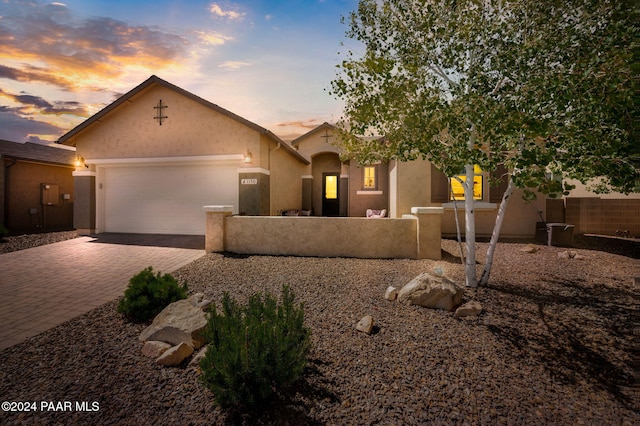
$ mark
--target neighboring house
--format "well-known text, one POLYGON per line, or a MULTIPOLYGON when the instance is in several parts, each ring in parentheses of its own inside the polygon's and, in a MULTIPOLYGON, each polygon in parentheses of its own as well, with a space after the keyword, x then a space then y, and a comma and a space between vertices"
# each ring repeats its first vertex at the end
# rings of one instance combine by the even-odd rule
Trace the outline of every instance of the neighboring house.
POLYGON ((302 196, 301 174, 309 162, 270 131, 155 76, 151 77, 60 138, 59 143, 76 147, 78 156, 85 163, 74 172, 75 196, 74 224, 80 234, 110 232, 205 235, 204 205, 231 205, 235 214, 258 215, 274 215, 283 210, 298 207, 302 196))
POLYGON ((50 230, 73 229, 73 176, 75 156, 74 150, 31 143, 20 143, 0 140, 0 160, 3 166, 0 172, 0 224, 13 232, 29 232, 50 230))

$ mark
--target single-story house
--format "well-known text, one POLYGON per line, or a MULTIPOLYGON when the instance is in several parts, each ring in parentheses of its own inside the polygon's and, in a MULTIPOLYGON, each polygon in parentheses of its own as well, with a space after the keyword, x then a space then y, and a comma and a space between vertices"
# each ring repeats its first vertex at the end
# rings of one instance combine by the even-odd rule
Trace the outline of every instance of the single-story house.
MULTIPOLYGON (((348 216, 365 217, 367 210, 384 211, 386 217, 397 218, 410 213, 412 207, 444 207, 443 235, 455 235, 456 231, 453 203, 448 178, 428 161, 418 160, 409 162, 389 161, 363 167, 353 160, 340 161, 340 150, 334 143, 339 134, 333 125, 325 123, 294 140, 290 143, 309 163, 303 176, 303 191, 302 210, 312 210, 314 215, 329 216, 348 216)), ((475 206, 477 233, 481 235, 491 235, 498 207, 507 184, 506 178, 502 178, 497 186, 490 186, 489 174, 478 169, 475 206)), ((534 235, 536 224, 545 213, 546 205, 543 196, 529 205, 516 195, 510 202, 508 217, 503 226, 503 235, 508 236, 534 235)), ((464 206, 461 201, 458 206, 461 225, 464 231, 464 206)), ((498 169, 495 174, 500 177, 506 170, 498 169)), ((457 200, 462 199, 462 194, 457 194, 457 200)))
MULTIPOLYGON (((205 233, 204 205, 229 205, 237 215, 265 215, 302 214, 320 216, 349 216, 364 217, 369 211, 385 217, 398 218, 410 213, 412 207, 444 207, 442 235, 456 235, 456 224, 451 192, 459 193, 461 188, 451 187, 447 177, 426 160, 406 162, 390 161, 363 167, 352 160, 344 160, 335 141, 339 134, 333 125, 325 123, 289 143, 264 128, 155 76, 151 77, 60 138, 59 143, 76 147, 78 159, 83 163, 74 172, 74 223, 80 234, 107 232, 185 234, 201 235, 205 233)), ((572 222, 571 200, 553 200, 540 196, 531 203, 524 202, 518 189, 512 196, 501 234, 506 237, 534 236, 538 222, 572 222)), ((477 235, 490 236, 508 177, 503 169, 496 170, 492 180, 486 171, 478 169, 474 191, 477 235)), ((459 219, 464 231, 464 205, 458 203, 459 219)))
POLYGON ((33 232, 49 230, 73 229, 73 177, 75 154, 74 150, 33 143, 22 143, 0 140, 0 162, 3 166, 0 172, 0 224, 13 232, 33 232))
POLYGON ((75 194, 74 213, 75 226, 80 234, 107 232, 205 235, 204 205, 231 205, 235 215, 272 215, 299 205, 302 195, 300 178, 308 161, 273 133, 237 115, 155 76, 151 77, 61 137, 58 142, 75 147, 82 164, 74 173, 75 194))

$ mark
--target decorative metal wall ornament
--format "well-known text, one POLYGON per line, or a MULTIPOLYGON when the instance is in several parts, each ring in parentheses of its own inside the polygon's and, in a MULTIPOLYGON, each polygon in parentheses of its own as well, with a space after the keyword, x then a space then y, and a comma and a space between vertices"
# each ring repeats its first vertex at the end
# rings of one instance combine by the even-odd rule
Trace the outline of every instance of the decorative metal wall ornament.
POLYGON ((157 110, 156 115, 153 119, 158 120, 159 125, 162 125, 163 121, 163 120, 168 118, 168 116, 164 115, 163 114, 163 109, 168 108, 168 106, 162 104, 162 100, 160 99, 157 106, 152 107, 157 110))

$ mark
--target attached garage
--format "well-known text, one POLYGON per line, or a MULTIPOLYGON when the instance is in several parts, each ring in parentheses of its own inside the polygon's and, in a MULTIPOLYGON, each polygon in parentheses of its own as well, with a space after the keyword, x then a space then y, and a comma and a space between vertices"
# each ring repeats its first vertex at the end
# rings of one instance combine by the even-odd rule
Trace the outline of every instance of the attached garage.
POLYGON ((206 214, 202 207, 214 205, 232 206, 232 213, 242 215, 266 215, 297 207, 301 198, 301 175, 308 161, 270 131, 155 76, 151 77, 61 137, 59 143, 76 147, 74 179, 74 226, 80 235, 92 235, 104 232, 127 233, 201 235, 206 234, 206 214))
POLYGON ((99 196, 98 215, 99 228, 106 232, 205 235, 205 216, 203 205, 230 205, 237 209, 238 204, 238 175, 237 166, 204 164, 163 164, 161 165, 111 165, 98 168, 98 192, 99 196))

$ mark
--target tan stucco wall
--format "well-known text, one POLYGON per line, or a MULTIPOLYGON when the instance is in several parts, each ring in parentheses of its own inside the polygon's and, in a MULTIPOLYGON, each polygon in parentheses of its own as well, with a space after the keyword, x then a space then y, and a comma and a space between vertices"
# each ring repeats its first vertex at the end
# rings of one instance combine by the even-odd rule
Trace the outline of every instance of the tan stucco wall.
POLYGON ((271 181, 270 215, 277 215, 281 210, 298 209, 302 209, 302 176, 307 166, 301 162, 293 160, 291 156, 282 147, 272 144, 271 148, 268 152, 270 157, 271 181))
POLYGON ((389 163, 381 163, 375 166, 377 171, 376 180, 377 178, 377 188, 374 190, 366 190, 362 187, 364 182, 363 175, 363 168, 358 165, 356 161, 351 160, 348 170, 349 172, 349 216, 356 217, 365 217, 367 209, 381 210, 385 209, 389 211, 389 163))
MULTIPOLYGON (((299 154, 309 161, 311 161, 313 156, 323 153, 332 153, 339 154, 340 152, 339 148, 329 142, 335 141, 336 134, 330 130, 328 130, 328 134, 333 136, 327 140, 324 136, 326 131, 322 130, 312 134, 297 143, 296 146, 299 154)), ((304 173, 310 175, 312 170, 310 164, 304 173)))
POLYGON ((77 153, 88 161, 96 159, 190 156, 226 154, 244 154, 248 149, 252 153, 254 160, 253 167, 261 166, 265 158, 264 145, 260 143, 260 133, 199 103, 163 86, 152 85, 108 115, 72 139, 76 143, 77 153), (154 118, 156 111, 155 107, 160 99, 169 107, 163 110, 167 117, 160 126, 154 118))
MULTIPOLYGON (((245 254, 316 256, 372 258, 417 258, 417 220, 413 219, 322 218, 318 217, 264 217, 236 216, 225 219, 225 250, 236 253, 245 254)), ((433 243, 440 247, 439 236, 433 243)))
POLYGON ((390 165, 390 211, 391 217, 401 217, 405 214, 409 214, 412 206, 432 206, 430 189, 431 185, 431 164, 425 160, 416 160, 409 162, 403 162, 393 161, 390 165))
MULTIPOLYGON (((587 198, 592 197, 606 199, 640 199, 640 193, 636 193, 624 194, 616 192, 597 194, 588 190, 588 185, 585 185, 576 180, 567 180, 567 183, 575 186, 575 187, 566 198, 587 198)), ((593 183, 597 183, 597 180, 594 180, 593 183)))
MULTIPOLYGON (((533 237, 535 233, 535 223, 541 220, 538 211, 541 211, 542 217, 545 217, 546 202, 544 196, 540 196, 533 202, 527 203, 522 199, 523 191, 519 189, 516 189, 510 199, 501 231, 501 237, 533 237)), ((499 204, 494 204, 495 208, 490 210, 476 209, 475 213, 476 219, 476 235, 482 237, 487 237, 492 235, 499 204)), ((446 236, 451 236, 456 235, 456 229, 455 218, 453 209, 445 209, 442 225, 442 233, 446 236)), ((464 202, 458 202, 458 214, 461 230, 463 234, 465 221, 464 212, 464 202)))

